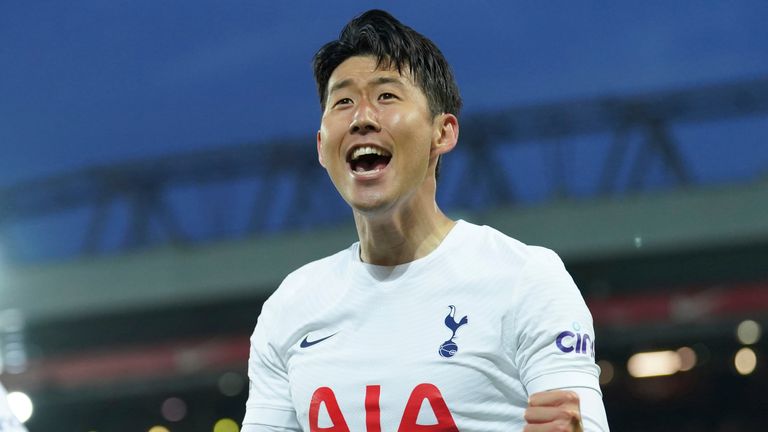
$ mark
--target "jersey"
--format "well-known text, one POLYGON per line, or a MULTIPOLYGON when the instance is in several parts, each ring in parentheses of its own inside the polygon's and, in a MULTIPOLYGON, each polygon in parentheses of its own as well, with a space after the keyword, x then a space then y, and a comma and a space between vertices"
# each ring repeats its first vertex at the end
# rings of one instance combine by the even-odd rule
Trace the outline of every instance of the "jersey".
POLYGON ((248 372, 251 386, 242 430, 285 430, 350 432, 419 431, 502 432, 522 430, 529 394, 560 388, 591 389, 598 401, 598 430, 608 430, 600 397, 592 318, 580 293, 558 256, 547 248, 526 245, 486 226, 478 226, 459 220, 438 247, 424 258, 391 268, 361 262, 359 242, 334 255, 308 264, 288 276, 263 306, 252 337, 248 372))
POLYGON ((11 411, 7 403, 7 396, 5 388, 0 383, 0 432, 27 432, 27 429, 22 425, 11 411))

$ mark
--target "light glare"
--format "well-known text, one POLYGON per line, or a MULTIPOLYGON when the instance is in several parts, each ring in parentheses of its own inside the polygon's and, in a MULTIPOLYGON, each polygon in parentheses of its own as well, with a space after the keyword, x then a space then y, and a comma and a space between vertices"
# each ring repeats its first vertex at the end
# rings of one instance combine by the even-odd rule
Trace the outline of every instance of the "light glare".
POLYGON ((676 351, 680 359, 681 363, 680 367, 680 371, 688 371, 692 369, 696 365, 697 361, 697 357, 695 352, 692 348, 688 347, 681 347, 676 351))
POLYGON ((26 423, 31 417, 34 410, 33 404, 29 396, 22 392, 12 392, 7 394, 7 400, 11 410, 21 423, 26 423))
POLYGON ((213 431, 216 432, 239 432, 239 428, 237 424, 234 420, 228 418, 224 418, 217 421, 214 426, 213 431))
POLYGON ((172 397, 165 400, 162 404, 161 409, 161 413, 166 420, 173 422, 177 422, 181 420, 186 416, 187 412, 187 406, 185 402, 181 399, 176 397, 172 397))
POLYGON ((612 380, 614 376, 614 369, 613 364, 606 360, 601 360, 597 362, 600 369, 599 381, 601 385, 605 385, 609 384, 612 380))
POLYGON ((737 337, 740 342, 745 345, 750 345, 756 343, 760 339, 761 333, 761 328, 760 324, 755 321, 751 320, 745 320, 740 323, 737 328, 737 337))
POLYGON ((628 361, 627 368, 631 376, 637 378, 641 378, 671 375, 681 370, 681 359, 677 352, 671 351, 660 351, 656 352, 648 352, 638 353, 632 356, 628 361))
POLYGON ((742 375, 748 375, 752 373, 755 369, 757 362, 756 353, 751 349, 746 347, 739 350, 736 354, 734 358, 734 365, 738 373, 742 375))
POLYGON ((227 396, 231 397, 236 396, 241 393, 245 385, 245 379, 239 374, 232 372, 227 372, 220 377, 218 381, 218 386, 221 393, 227 396))

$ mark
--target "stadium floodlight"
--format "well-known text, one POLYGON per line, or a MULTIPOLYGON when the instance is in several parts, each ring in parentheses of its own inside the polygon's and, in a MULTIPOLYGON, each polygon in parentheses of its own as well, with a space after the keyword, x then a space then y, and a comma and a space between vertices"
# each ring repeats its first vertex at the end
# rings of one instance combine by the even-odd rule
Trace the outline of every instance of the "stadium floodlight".
POLYGON ((757 363, 757 357, 755 352, 751 348, 745 347, 739 350, 734 357, 734 365, 737 371, 741 375, 747 375, 751 374, 755 370, 757 363))
POLYGON ((760 339, 761 333, 761 328, 760 324, 753 320, 744 320, 738 325, 737 330, 737 337, 740 343, 744 345, 751 345, 756 343, 760 339))
POLYGON ((7 395, 7 400, 11 410, 21 423, 26 423, 32 416, 34 409, 33 403, 30 397, 26 394, 19 391, 11 392, 7 395))
POLYGON ((656 352, 643 352, 635 354, 628 359, 627 368, 630 375, 636 378, 643 378, 672 375, 680 371, 682 364, 680 355, 674 351, 658 351, 656 352))

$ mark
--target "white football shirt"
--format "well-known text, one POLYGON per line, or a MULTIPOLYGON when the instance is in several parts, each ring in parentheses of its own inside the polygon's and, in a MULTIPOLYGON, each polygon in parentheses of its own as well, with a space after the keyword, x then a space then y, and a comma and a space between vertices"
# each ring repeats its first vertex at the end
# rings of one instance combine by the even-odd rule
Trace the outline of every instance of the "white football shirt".
POLYGON ((12 412, 7 402, 7 394, 5 389, 0 383, 0 432, 27 432, 27 429, 18 420, 12 412))
POLYGON ((397 432, 426 431, 498 432, 522 430, 529 395, 541 391, 564 388, 577 389, 591 401, 581 403, 586 430, 608 431, 598 380, 599 369, 594 362, 595 338, 590 314, 578 289, 554 251, 524 244, 490 228, 459 221, 436 250, 424 258, 392 268, 367 264, 359 260, 359 242, 332 256, 311 263, 290 274, 265 303, 252 337, 248 372, 251 384, 243 431, 275 430, 397 432))

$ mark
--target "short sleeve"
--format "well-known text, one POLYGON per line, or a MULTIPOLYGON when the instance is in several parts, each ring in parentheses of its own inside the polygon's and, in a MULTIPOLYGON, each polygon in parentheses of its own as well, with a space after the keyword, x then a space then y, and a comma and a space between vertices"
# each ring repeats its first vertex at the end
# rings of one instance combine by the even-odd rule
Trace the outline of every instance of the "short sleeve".
POLYGON ((579 396, 580 402, 580 410, 582 418, 582 423, 584 432, 609 432, 609 426, 601 394, 594 390, 581 387, 576 387, 572 388, 567 388, 563 389, 576 392, 579 396))
POLYGON ((278 345, 271 339, 272 329, 277 324, 268 301, 264 306, 258 320, 251 340, 250 355, 248 365, 248 373, 250 384, 249 393, 243 425, 260 426, 269 426, 289 431, 301 429, 292 403, 288 378, 286 369, 279 353, 278 345))
POLYGON ((578 289, 558 256, 550 250, 533 246, 531 256, 523 268, 512 322, 514 328, 508 333, 512 335, 512 355, 520 374, 520 378, 529 395, 537 392, 568 387, 589 387, 600 393, 599 382, 599 368, 595 363, 595 335, 591 315, 578 289))

